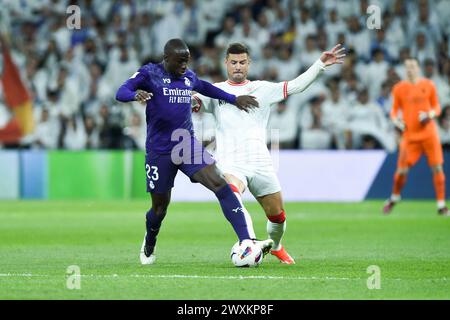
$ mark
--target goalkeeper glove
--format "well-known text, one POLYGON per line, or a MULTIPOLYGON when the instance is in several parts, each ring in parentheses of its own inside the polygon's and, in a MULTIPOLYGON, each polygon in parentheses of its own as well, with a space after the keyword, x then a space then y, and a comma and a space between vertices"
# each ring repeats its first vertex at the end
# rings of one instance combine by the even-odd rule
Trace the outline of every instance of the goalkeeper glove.
POLYGON ((423 111, 419 112, 419 121, 423 124, 424 124, 435 117, 436 115, 434 110, 427 112, 423 111))
POLYGON ((395 118, 394 120, 393 118, 393 122, 396 128, 401 132, 403 132, 404 131, 406 126, 405 126, 404 122, 400 119, 399 118, 395 118))

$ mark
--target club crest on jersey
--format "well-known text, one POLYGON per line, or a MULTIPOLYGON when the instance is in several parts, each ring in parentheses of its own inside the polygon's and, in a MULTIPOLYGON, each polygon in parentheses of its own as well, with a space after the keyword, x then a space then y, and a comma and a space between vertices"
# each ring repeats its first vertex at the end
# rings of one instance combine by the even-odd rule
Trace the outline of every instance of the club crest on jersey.
POLYGON ((185 79, 185 84, 186 86, 190 86, 190 81, 187 77, 183 78, 185 79))

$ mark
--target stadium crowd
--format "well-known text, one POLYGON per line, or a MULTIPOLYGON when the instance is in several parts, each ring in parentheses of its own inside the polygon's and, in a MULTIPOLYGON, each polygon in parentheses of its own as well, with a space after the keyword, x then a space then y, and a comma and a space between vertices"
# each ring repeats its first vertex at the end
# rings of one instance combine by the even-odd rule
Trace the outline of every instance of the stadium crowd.
MULTIPOLYGON (((145 149, 145 110, 139 103, 131 103, 125 107, 114 100, 116 89, 144 63, 161 61, 164 43, 170 38, 182 38, 190 46, 192 58, 190 67, 203 79, 213 82, 223 81, 226 77, 223 60, 227 44, 240 41, 249 47, 252 57, 249 79, 277 81, 291 80, 304 71, 326 50, 341 42, 348 50, 344 65, 331 67, 306 91, 274 106, 269 122, 269 138, 273 129, 279 130, 279 147, 294 149, 396 149, 397 134, 388 116, 392 104, 390 93, 394 84, 405 76, 402 61, 407 56, 417 56, 425 76, 433 80, 437 88, 443 112, 438 121, 443 148, 450 148, 450 3, 446 0, 313 0, 117 0, 113 1, 93 0, 70 1, 66 0, 0 0, 0 32, 9 35, 13 57, 33 98, 35 131, 24 139, 23 145, 33 148, 78 150, 83 149, 145 149), (81 28, 71 30, 67 25, 69 5, 78 5, 81 10, 81 28), (368 5, 376 5, 381 11, 381 29, 368 28, 368 5)), ((205 141, 213 140, 214 120, 210 114, 195 113, 193 117, 195 129, 205 141)), ((0 127, 9 115, 0 89, 0 127)))

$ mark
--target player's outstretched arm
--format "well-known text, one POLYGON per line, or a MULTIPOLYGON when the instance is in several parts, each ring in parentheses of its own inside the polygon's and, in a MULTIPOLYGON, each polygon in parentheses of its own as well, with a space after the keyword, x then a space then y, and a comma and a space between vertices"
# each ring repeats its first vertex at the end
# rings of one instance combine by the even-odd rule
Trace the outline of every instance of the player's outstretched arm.
POLYGON ((345 48, 341 47, 341 44, 339 44, 329 51, 323 52, 320 58, 305 72, 299 76, 295 79, 288 82, 287 85, 287 94, 290 95, 303 92, 310 86, 325 69, 327 67, 336 64, 342 64, 346 55, 345 52, 345 48))
POLYGON ((122 85, 118 90, 116 94, 116 100, 123 102, 137 101, 142 104, 146 104, 146 101, 151 99, 153 94, 138 88, 142 88, 145 81, 145 76, 142 72, 137 72, 122 85))
POLYGON ((195 90, 205 96, 215 99, 223 100, 229 103, 236 105, 239 109, 247 112, 251 109, 260 106, 256 100, 253 96, 244 95, 236 97, 236 96, 228 93, 213 85, 208 82, 199 79, 196 84, 194 88, 195 90))
POLYGON ((345 51, 346 50, 341 44, 337 44, 334 48, 329 51, 327 51, 323 52, 320 58, 320 59, 324 64, 326 66, 330 66, 336 64, 343 64, 345 56, 346 56, 345 51))

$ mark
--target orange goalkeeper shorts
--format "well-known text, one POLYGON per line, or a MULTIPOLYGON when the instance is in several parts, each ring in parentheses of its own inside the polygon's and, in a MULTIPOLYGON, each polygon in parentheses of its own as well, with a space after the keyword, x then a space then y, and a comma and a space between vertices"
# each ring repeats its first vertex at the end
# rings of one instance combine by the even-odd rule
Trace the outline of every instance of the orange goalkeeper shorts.
POLYGON ((439 137, 436 135, 421 141, 409 141, 406 139, 402 139, 399 149, 398 168, 408 168, 414 166, 423 154, 425 154, 427 158, 428 164, 431 166, 442 165, 444 161, 443 160, 443 153, 442 148, 439 137))

